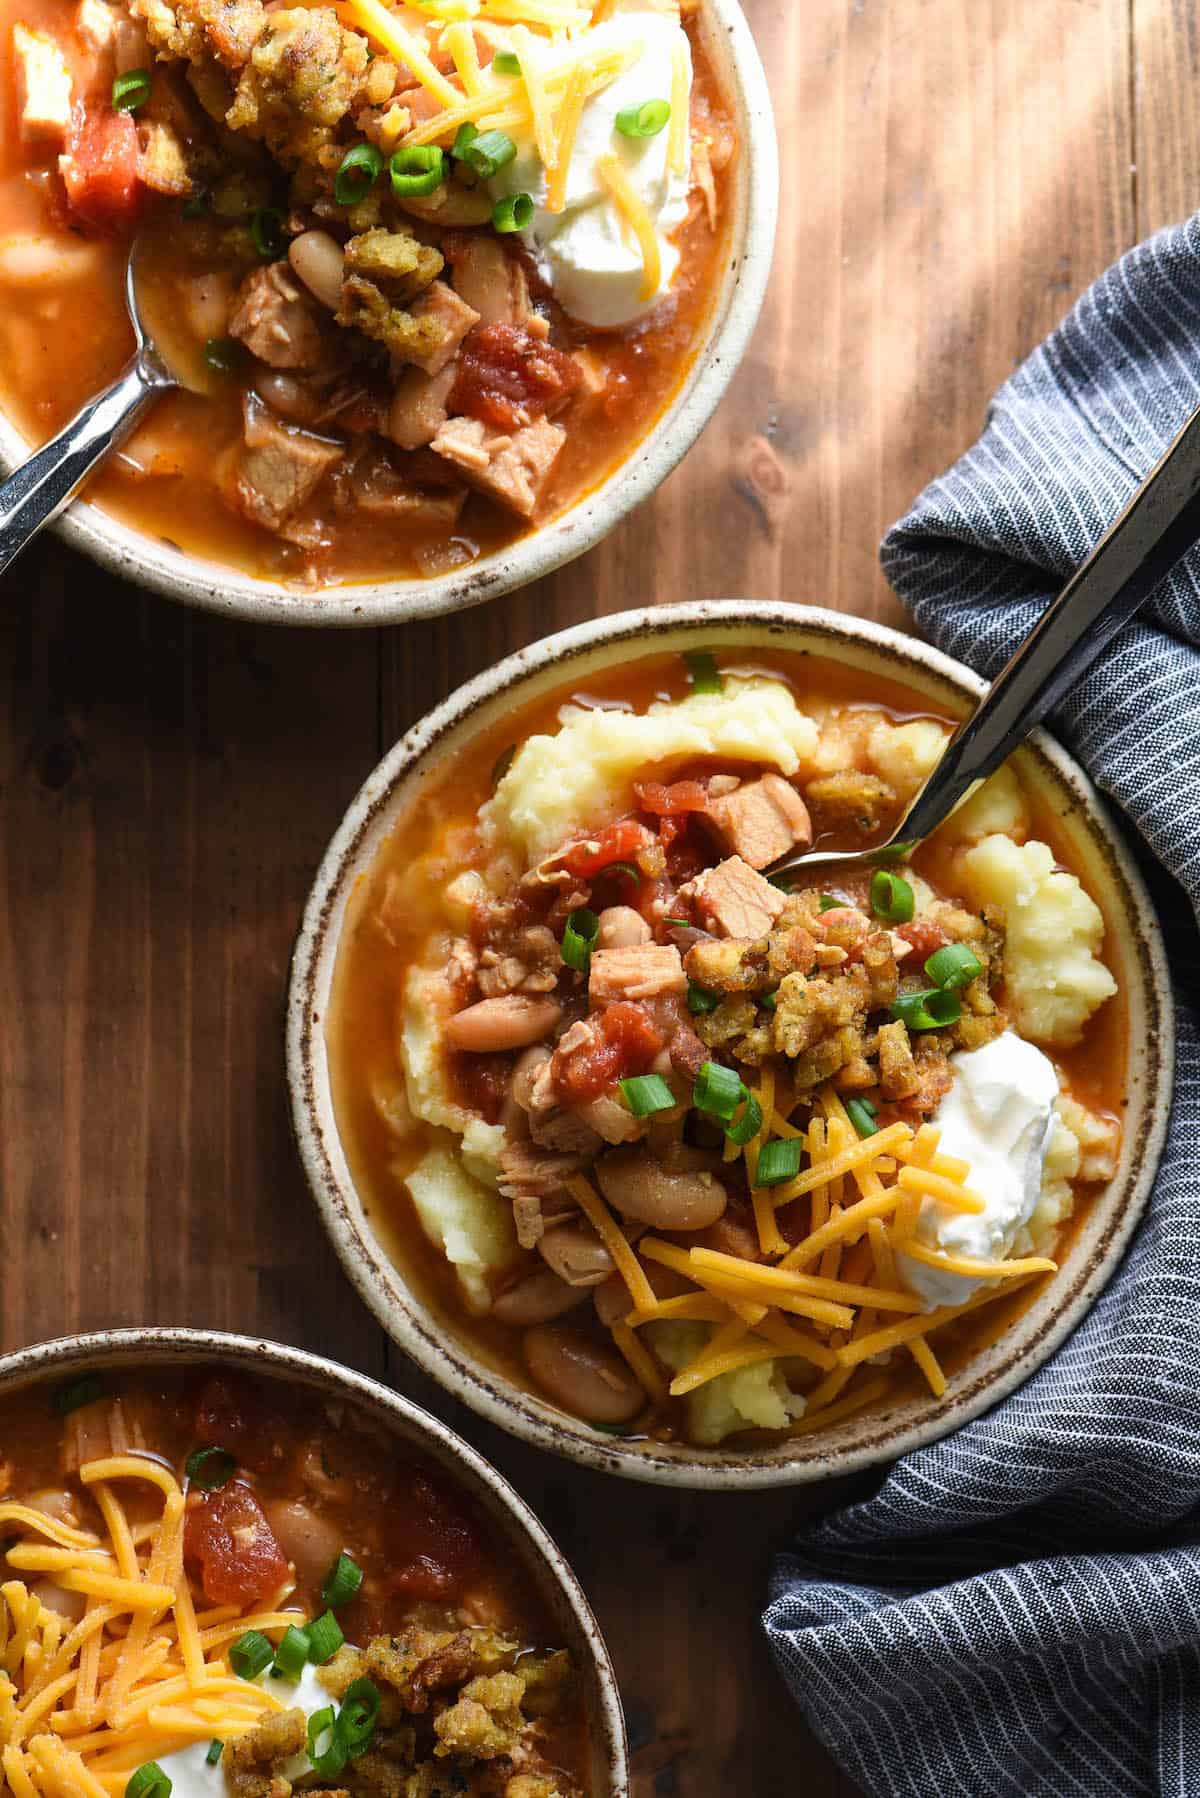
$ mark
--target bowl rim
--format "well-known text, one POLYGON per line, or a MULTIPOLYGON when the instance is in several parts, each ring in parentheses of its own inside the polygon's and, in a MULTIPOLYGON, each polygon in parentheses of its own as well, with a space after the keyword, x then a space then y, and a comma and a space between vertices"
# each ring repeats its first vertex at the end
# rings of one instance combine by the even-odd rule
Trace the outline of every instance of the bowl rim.
POLYGON ((898 680, 924 680, 948 702, 978 700, 988 685, 970 669, 921 640, 874 621, 784 600, 704 600, 651 606, 586 621, 529 645, 461 685, 412 726, 376 766, 351 803, 318 868, 293 950, 286 1014, 286 1059, 293 1133, 311 1193, 347 1275, 387 1332, 425 1371, 491 1422, 543 1448, 588 1466, 644 1482, 706 1490, 741 1490, 810 1483, 861 1471, 938 1440, 999 1402, 1034 1373, 1077 1325, 1115 1271, 1149 1198, 1169 1121, 1174 1068, 1174 1002, 1160 928, 1141 874, 1092 781, 1054 739, 1039 729, 1025 746, 1044 774, 1077 802, 1091 843, 1107 862, 1107 893, 1129 925, 1130 999, 1146 1009, 1144 1045, 1131 1044, 1131 1069, 1147 1118, 1137 1142, 1137 1164, 1104 1192, 1099 1209, 1124 1185, 1122 1202, 1094 1249, 1052 1306, 1034 1303, 1012 1332, 1037 1319, 1036 1334, 994 1372, 948 1394, 898 1429, 880 1412, 874 1436, 855 1446, 822 1451, 820 1436, 792 1438, 761 1454, 625 1448, 523 1390, 446 1338, 354 1209, 360 1203, 337 1135, 326 1056, 316 1052, 323 1035, 322 998, 336 958, 345 899, 366 843, 393 813, 395 789, 429 752, 485 705, 535 676, 561 675, 564 665, 593 651, 608 657, 627 644, 653 654, 658 639, 760 629, 764 638, 808 639, 835 657, 846 648, 892 664, 898 680), (1147 1057, 1147 1076, 1140 1078, 1134 1052, 1147 1057))
MULTIPOLYGON (((707 340, 652 427, 606 477, 548 524, 464 569, 427 580, 363 581, 311 590, 242 573, 235 568, 167 545, 81 500, 74 500, 53 525, 63 539, 109 572, 196 609, 266 624, 330 629, 393 625, 457 612, 540 580, 596 545, 664 481, 700 437, 739 368, 759 318, 771 269, 778 210, 779 174, 778 144, 768 82, 741 0, 703 0, 705 34, 728 41, 728 97, 738 117, 742 137, 740 231, 735 224, 725 270, 712 299, 705 326, 707 340)), ((0 470, 8 472, 33 452, 14 424, 0 410, 0 470)))
POLYGON ((211 1361, 332 1388, 396 1428, 397 1436, 425 1452, 480 1503, 500 1534, 538 1565, 547 1584, 553 1584, 574 1624, 580 1650, 586 1652, 590 1675, 589 1732, 600 1731, 593 1745, 595 1763, 609 1763, 609 1798, 627 1798, 630 1778, 626 1729, 617 1679, 601 1629, 570 1562, 528 1504, 499 1470, 450 1426, 382 1382, 329 1358, 263 1337, 205 1328, 179 1326, 98 1330, 49 1339, 0 1354, 0 1399, 12 1388, 80 1365, 132 1361, 138 1366, 211 1361))

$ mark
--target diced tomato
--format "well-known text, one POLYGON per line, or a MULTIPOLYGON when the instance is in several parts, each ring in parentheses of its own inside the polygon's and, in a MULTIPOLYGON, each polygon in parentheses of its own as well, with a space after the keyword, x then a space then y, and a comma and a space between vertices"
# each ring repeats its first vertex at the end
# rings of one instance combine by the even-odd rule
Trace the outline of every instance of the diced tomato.
POLYGON ((646 1072, 666 1041, 648 1008, 640 1003, 618 1001, 607 1006, 596 1020, 596 1031, 593 1041, 565 1055, 556 1052, 551 1077, 562 1096, 575 1103, 585 1103, 601 1094, 621 1078, 646 1072))
POLYGON ((253 1381, 232 1376, 216 1376, 206 1382, 199 1395, 195 1423, 197 1445, 222 1447, 232 1454, 238 1465, 257 1472, 266 1472, 283 1458, 289 1434, 288 1427, 281 1414, 274 1409, 266 1395, 253 1381))
POLYGON ((562 865, 576 878, 587 879, 593 877, 614 862, 633 859, 639 852, 654 842, 654 837, 644 825, 633 819, 627 819, 608 826, 594 838, 585 839, 574 845, 561 856, 562 865))
POLYGON ((427 1555, 418 1555, 411 1562, 389 1575, 385 1585, 391 1594, 401 1594, 412 1599, 434 1601, 447 1598, 459 1583, 454 1574, 427 1555))
POLYGON ((114 234, 133 229, 144 190, 138 175, 140 147, 134 120, 129 112, 89 112, 78 106, 73 115, 65 152, 60 164, 70 208, 78 219, 100 231, 114 234))
POLYGON ((706 811, 708 803, 707 792, 700 782, 693 780, 682 780, 669 785, 653 782, 640 782, 634 784, 634 794, 640 809, 654 815, 674 817, 680 814, 706 811))
POLYGON ((453 414, 465 414, 501 430, 511 431, 534 420, 572 392, 581 383, 582 370, 572 357, 515 326, 499 323, 479 326, 468 335, 459 356, 457 377, 447 405, 453 414))
MULTIPOLYGON (((911 944, 916 953, 916 959, 922 962, 940 948, 945 946, 949 939, 939 925, 930 919, 916 919, 897 927, 895 933, 911 944)), ((907 957, 901 968, 908 965, 907 957)))
POLYGON ((244 1605, 264 1598, 287 1578, 288 1564, 251 1487, 236 1478, 188 1509, 184 1538, 185 1559, 200 1566, 204 1594, 212 1603, 244 1605))

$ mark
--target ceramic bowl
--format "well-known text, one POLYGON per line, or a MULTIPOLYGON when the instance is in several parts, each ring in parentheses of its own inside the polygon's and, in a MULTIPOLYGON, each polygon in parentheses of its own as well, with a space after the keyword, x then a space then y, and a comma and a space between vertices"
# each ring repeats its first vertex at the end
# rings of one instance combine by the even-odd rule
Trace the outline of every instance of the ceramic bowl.
MULTIPOLYGON (((263 622, 315 627, 388 625, 460 610, 538 580, 595 545, 661 484, 699 437, 738 369, 761 309, 774 245, 778 192, 778 153, 769 90, 756 46, 738 0, 702 0, 702 30, 715 73, 732 107, 742 149, 735 162, 731 190, 733 213, 727 263, 688 375, 652 430, 602 483, 542 528, 461 570, 435 578, 355 583, 307 591, 192 555, 128 527, 92 505, 77 499, 56 524, 64 539, 114 574, 201 609, 263 622)), ((0 412, 0 466, 6 472, 27 457, 30 446, 0 412)))
POLYGON ((422 1367, 482 1414, 529 1441, 593 1466, 647 1481, 712 1489, 798 1484, 861 1470, 944 1436, 1009 1393, 1051 1354, 1094 1301, 1120 1260, 1148 1196, 1164 1137, 1172 1087, 1173 1027, 1171 994, 1158 925, 1140 877, 1091 781, 1052 739, 1039 731, 1022 751, 1024 776, 1048 799, 1107 918, 1131 1021, 1126 1123, 1118 1176, 1094 1200, 1051 1285, 995 1344, 976 1356, 940 1401, 925 1396, 853 1417, 827 1431, 764 1447, 705 1450, 677 1444, 623 1443, 571 1418, 480 1364, 464 1341, 449 1338, 386 1255, 363 1209, 342 1148, 331 1093, 324 1024, 348 894, 422 781, 441 760, 505 711, 642 654, 708 648, 726 652, 771 646, 823 655, 902 682, 948 709, 966 716, 985 688, 970 670, 915 639, 873 623, 823 610, 777 602, 712 601, 658 607, 601 619, 535 643, 459 689, 410 731, 374 771, 352 804, 318 871, 295 951, 287 1023, 287 1054, 294 1123, 304 1167, 326 1227, 352 1281, 390 1334, 422 1367))
POLYGON ((623 1714, 614 1672, 596 1620, 565 1558, 524 1501, 483 1457, 437 1419, 373 1380, 323 1358, 270 1341, 202 1329, 119 1329, 63 1338, 30 1346, 0 1357, 0 1399, 36 1383, 57 1384, 86 1370, 170 1368, 210 1366, 277 1376, 326 1397, 354 1403, 397 1441, 432 1461, 477 1504, 546 1607, 560 1641, 569 1648, 584 1676, 591 1760, 591 1789, 596 1798, 628 1798, 629 1774, 623 1714))

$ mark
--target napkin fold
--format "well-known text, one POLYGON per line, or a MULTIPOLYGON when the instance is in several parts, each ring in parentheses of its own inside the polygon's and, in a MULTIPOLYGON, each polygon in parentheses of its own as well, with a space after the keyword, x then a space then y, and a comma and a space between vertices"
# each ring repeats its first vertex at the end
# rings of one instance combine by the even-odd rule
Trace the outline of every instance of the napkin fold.
MULTIPOLYGON (((1200 1795, 1200 952, 1194 912, 1200 913, 1200 548, 1187 556, 1050 722, 1130 827, 1166 933, 1177 1004, 1177 1082, 1169 1137, 1147 1214, 1117 1276, 1059 1353, 997 1409, 891 1468, 876 1495, 805 1530, 775 1565, 764 1625, 779 1667, 815 1732, 872 1798, 1138 1798, 1200 1795)), ((883 541, 882 566, 919 626, 942 649, 993 677, 1200 403, 1200 214, 1138 246, 1105 274, 993 399, 982 438, 948 473, 932 483, 883 541)))

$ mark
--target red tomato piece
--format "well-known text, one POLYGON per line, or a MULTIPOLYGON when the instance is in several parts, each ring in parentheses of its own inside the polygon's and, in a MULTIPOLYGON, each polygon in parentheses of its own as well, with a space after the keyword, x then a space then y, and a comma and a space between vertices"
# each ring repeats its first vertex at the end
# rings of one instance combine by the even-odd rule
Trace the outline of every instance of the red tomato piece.
POLYGON ((911 944, 916 953, 913 958, 906 958, 901 964, 902 972, 917 963, 922 963, 938 949, 945 946, 949 939, 937 923, 928 919, 915 919, 908 923, 895 927, 895 933, 911 944))
POLYGON ((564 1056, 556 1053, 552 1070, 553 1082, 566 1099, 582 1104, 604 1092, 619 1079, 646 1071, 662 1048, 665 1040, 647 1007, 639 1003, 619 1001, 607 1006, 597 1020, 598 1027, 593 1041, 564 1056))
POLYGON ((90 112, 76 107, 60 165, 70 208, 77 218, 103 232, 117 234, 134 228, 143 192, 138 172, 140 149, 135 122, 128 112, 90 112))
POLYGON ((233 1480, 188 1509, 184 1539, 185 1559, 200 1566, 204 1595, 215 1604, 245 1604, 262 1599, 288 1576, 288 1564, 251 1487, 241 1480, 233 1480))
POLYGON ((479 325, 468 336, 459 355, 457 378, 448 403, 451 413, 469 415, 502 431, 513 431, 545 413, 550 407, 558 404, 578 386, 582 378, 580 367, 569 355, 513 325, 498 323, 479 325))
POLYGON ((595 837, 582 840, 567 850, 561 858, 563 866, 575 877, 585 879, 593 877, 614 862, 633 859, 638 853, 654 842, 654 838, 644 825, 633 819, 627 819, 608 826, 595 837))
POLYGON ((708 805, 708 796, 705 788, 696 780, 682 780, 669 785, 653 782, 634 783, 634 794, 640 809, 655 815, 672 817, 687 813, 704 812, 708 805))
POLYGON ((231 1453, 238 1464, 256 1472, 265 1472, 278 1463, 284 1454, 287 1424, 253 1382, 235 1377, 217 1376, 207 1381, 199 1395, 195 1424, 197 1445, 221 1447, 231 1453))

